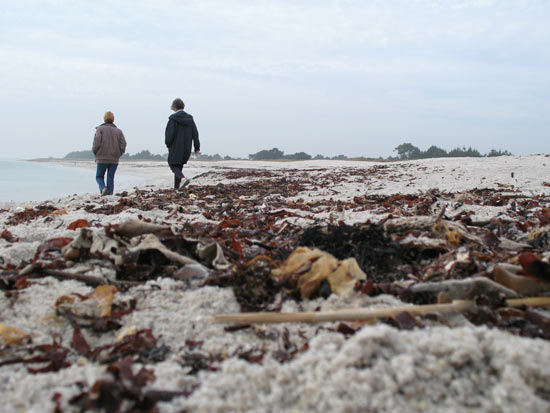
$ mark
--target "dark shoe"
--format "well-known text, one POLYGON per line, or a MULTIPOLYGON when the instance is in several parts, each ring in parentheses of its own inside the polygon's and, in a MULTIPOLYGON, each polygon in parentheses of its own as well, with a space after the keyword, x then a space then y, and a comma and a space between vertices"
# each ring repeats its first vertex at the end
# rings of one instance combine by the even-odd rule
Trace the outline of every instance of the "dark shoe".
POLYGON ((104 196, 109 195, 109 190, 106 186, 101 192, 101 196, 104 196))
POLYGON ((188 179, 184 179, 186 180, 182 183, 180 188, 183 188, 187 186, 190 182, 190 180, 188 179))

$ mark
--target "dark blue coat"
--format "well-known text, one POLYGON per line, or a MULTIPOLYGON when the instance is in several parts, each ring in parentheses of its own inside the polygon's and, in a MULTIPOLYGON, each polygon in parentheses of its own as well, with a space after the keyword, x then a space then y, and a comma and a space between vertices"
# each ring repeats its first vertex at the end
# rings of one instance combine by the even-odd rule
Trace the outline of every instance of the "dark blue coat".
POLYGON ((165 143, 168 149, 168 164, 173 165, 186 164, 190 157, 193 143, 195 151, 200 150, 200 144, 198 131, 195 123, 191 115, 182 110, 176 112, 170 116, 166 127, 165 136, 165 143))

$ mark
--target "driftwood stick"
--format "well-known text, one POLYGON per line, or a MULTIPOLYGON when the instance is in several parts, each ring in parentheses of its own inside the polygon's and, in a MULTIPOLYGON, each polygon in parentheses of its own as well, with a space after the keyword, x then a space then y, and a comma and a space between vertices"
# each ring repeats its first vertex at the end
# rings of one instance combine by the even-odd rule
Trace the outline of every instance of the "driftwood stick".
POLYGON ((225 314, 215 316, 214 323, 229 323, 244 324, 267 323, 301 322, 310 323, 329 321, 345 321, 368 320, 375 320, 379 318, 394 316, 406 311, 412 315, 420 315, 434 313, 457 312, 463 312, 468 310, 474 305, 473 301, 465 300, 456 300, 448 304, 440 304, 396 307, 392 308, 365 309, 361 308, 355 309, 344 309, 335 311, 323 312, 274 313, 267 312, 259 313, 225 314))
POLYGON ((164 231, 172 232, 169 226, 149 223, 137 220, 131 220, 122 223, 115 229, 115 233, 120 236, 130 238, 141 235, 147 234, 158 233, 164 231))
POLYGON ((507 299, 506 304, 511 307, 530 306, 546 307, 550 307, 550 296, 543 297, 531 297, 523 298, 507 299))
MULTIPOLYGON (((395 316, 403 312, 407 312, 412 315, 421 315, 437 313, 440 314, 450 312, 465 312, 471 309, 475 306, 474 302, 469 300, 455 300, 448 304, 417 305, 388 308, 368 309, 361 308, 347 309, 325 312, 307 312, 287 313, 267 312, 253 313, 227 314, 215 315, 213 322, 218 323, 243 324, 299 322, 308 323, 331 321, 362 321, 375 320, 381 318, 395 316)), ((507 299, 505 304, 511 307, 530 306, 539 306, 550 307, 550 297, 528 297, 522 298, 507 299)))

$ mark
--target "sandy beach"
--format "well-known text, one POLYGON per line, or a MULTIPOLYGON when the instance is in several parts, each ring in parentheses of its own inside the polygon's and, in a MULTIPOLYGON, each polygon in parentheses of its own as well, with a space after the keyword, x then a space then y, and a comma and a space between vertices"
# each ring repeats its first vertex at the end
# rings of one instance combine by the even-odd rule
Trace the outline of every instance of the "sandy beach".
MULTIPOLYGON (((550 311, 542 306, 509 307, 506 300, 550 296, 550 273, 545 272, 550 258, 550 155, 485 158, 445 158, 391 163, 339 161, 258 162, 250 161, 190 162, 183 171, 192 181, 186 189, 171 190, 172 176, 165 162, 121 162, 117 173, 147 177, 146 185, 105 197, 87 194, 10 206, 0 210, 0 265, 3 293, 0 299, 0 389, 5 412, 133 411, 268 412, 482 412, 550 412, 550 311), (377 309, 448 303, 453 300, 470 300, 473 307, 467 312, 453 311, 419 316, 406 312, 377 320, 266 324, 215 323, 215 315, 254 312, 330 312, 348 308, 377 309), (306 295, 300 276, 312 273, 313 258, 277 280, 273 276, 291 252, 304 245, 332 253, 336 270, 345 262, 338 244, 346 244, 362 270, 348 272, 337 281, 330 278, 312 282, 306 295), (457 288, 449 281, 488 280, 483 289, 457 288)), ((60 165, 95 168, 93 161, 57 161, 60 165)))

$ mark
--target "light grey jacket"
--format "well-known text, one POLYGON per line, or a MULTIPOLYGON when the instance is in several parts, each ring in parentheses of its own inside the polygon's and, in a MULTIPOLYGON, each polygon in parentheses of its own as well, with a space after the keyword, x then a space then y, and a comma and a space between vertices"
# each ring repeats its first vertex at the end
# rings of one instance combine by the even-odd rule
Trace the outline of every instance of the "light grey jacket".
POLYGON ((121 156, 125 153, 126 145, 126 141, 122 131, 115 126, 114 123, 104 123, 96 128, 96 131, 92 149, 97 163, 118 163, 121 156))

